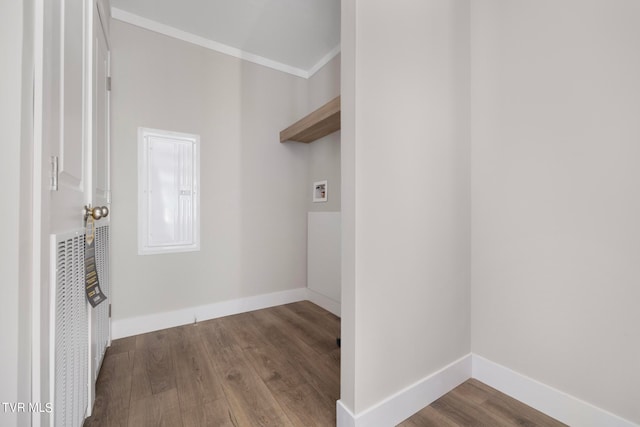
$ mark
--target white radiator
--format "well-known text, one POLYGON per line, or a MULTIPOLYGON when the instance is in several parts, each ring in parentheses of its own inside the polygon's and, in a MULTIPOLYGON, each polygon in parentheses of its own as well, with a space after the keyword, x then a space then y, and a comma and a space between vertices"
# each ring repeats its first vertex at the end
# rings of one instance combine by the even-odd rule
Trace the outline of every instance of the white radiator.
MULTIPOLYGON (((55 268, 53 276, 54 289, 52 315, 51 349, 52 353, 51 380, 54 405, 52 425, 56 427, 81 427, 89 411, 89 387, 94 388, 96 384, 89 384, 97 378, 107 348, 110 343, 109 300, 92 309, 87 302, 84 291, 84 259, 85 237, 84 230, 80 231, 52 236, 52 252, 55 268), (89 313, 92 317, 93 324, 89 332, 89 313)), ((95 244, 96 266, 100 287, 105 295, 110 296, 109 267, 109 225, 96 227, 95 244)))
MULTIPOLYGON (((93 365, 94 373, 93 378, 97 378, 107 348, 110 344, 110 330, 109 313, 110 299, 106 301, 94 308, 94 325, 92 325, 92 347, 93 365)), ((109 298, 111 297, 111 293, 109 275, 109 271, 110 225, 104 225, 96 228, 95 246, 96 264, 97 272, 101 290, 109 298)))
POLYGON ((81 427, 87 412, 88 400, 89 349, 88 306, 84 293, 84 235, 81 231, 52 236, 53 255, 55 259, 54 288, 52 318, 53 331, 51 335, 52 349, 52 387, 54 407, 52 420, 55 427, 81 427))

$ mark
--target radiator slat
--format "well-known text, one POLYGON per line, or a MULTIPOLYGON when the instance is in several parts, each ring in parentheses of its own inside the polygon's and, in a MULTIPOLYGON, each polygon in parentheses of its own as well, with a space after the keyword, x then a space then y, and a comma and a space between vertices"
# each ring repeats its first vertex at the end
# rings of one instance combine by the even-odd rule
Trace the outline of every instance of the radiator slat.
POLYGON ((55 290, 54 371, 54 426, 77 427, 82 426, 88 403, 88 318, 87 305, 84 293, 84 234, 74 232, 73 234, 56 236, 56 261, 55 290))

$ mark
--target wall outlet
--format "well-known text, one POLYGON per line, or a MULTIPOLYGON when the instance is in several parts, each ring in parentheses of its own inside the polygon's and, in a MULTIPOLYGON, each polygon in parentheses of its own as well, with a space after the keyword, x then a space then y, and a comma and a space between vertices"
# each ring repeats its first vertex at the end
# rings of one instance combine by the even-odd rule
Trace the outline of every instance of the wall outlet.
POLYGON ((327 179, 322 181, 314 182, 313 187, 313 202, 326 202, 328 196, 327 179))

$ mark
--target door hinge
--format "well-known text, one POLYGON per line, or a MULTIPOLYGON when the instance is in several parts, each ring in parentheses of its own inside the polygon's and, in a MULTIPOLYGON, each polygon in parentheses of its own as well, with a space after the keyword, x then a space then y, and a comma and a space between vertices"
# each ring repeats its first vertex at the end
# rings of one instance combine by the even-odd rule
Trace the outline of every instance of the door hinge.
POLYGON ((50 161, 51 170, 50 179, 50 190, 53 191, 57 191, 58 189, 58 176, 59 172, 58 163, 58 157, 56 156, 51 156, 50 161))
POLYGON ((108 309, 108 317, 111 318, 111 313, 112 311, 111 304, 109 304, 108 309))
POLYGON ((111 91, 112 83, 111 77, 109 76, 107 77, 106 78, 106 89, 107 91, 111 91))

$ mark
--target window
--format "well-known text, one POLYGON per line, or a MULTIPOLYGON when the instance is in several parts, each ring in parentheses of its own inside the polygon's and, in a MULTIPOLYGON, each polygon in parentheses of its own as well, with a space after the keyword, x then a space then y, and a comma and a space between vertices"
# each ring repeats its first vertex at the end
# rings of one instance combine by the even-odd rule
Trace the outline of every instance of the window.
POLYGON ((200 223, 199 206, 199 159, 200 145, 199 136, 139 127, 138 136, 138 251, 139 255, 194 251, 200 250, 199 227, 200 223))

